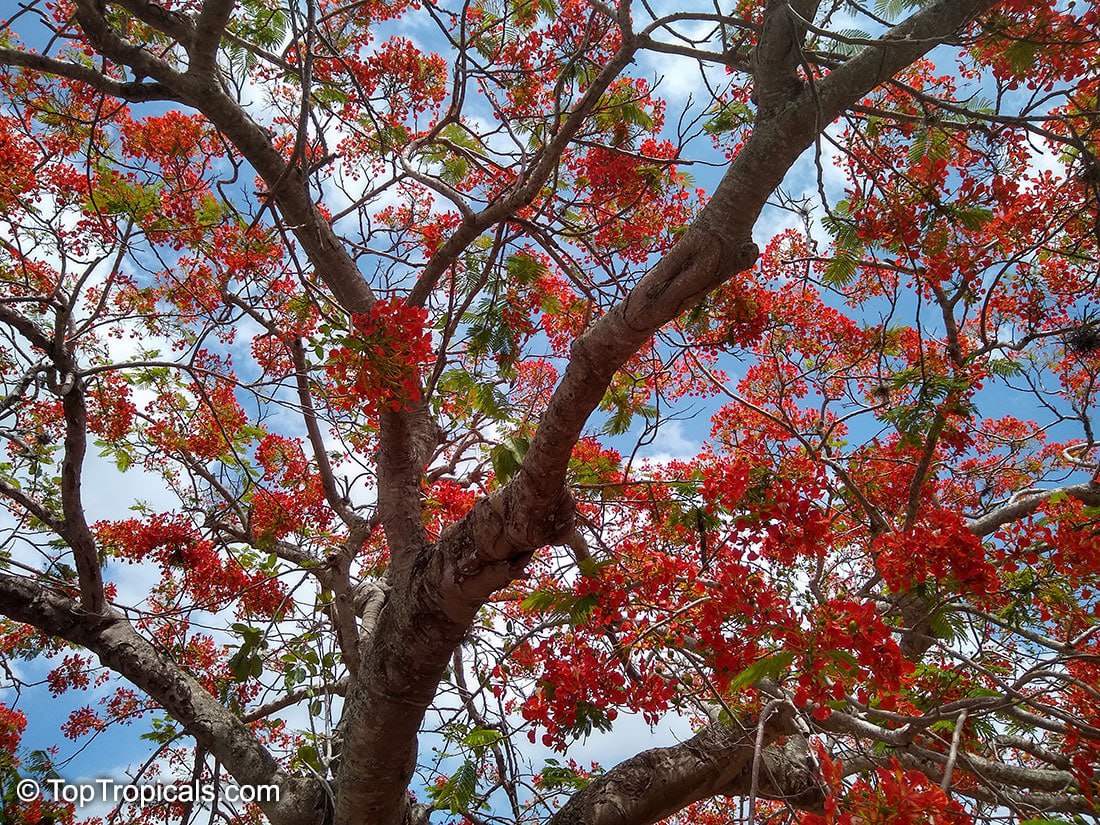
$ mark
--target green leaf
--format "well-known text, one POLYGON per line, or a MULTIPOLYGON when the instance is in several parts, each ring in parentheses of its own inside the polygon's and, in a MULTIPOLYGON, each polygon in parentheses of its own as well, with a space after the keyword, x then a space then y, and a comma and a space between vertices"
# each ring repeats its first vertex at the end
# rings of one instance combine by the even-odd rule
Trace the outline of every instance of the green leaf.
POLYGON ((827 264, 822 276, 822 281, 828 286, 836 288, 845 286, 851 283, 855 276, 859 265, 859 258, 846 253, 840 253, 827 264))
POLYGON ((754 662, 734 677, 729 684, 729 692, 734 693, 765 678, 776 678, 783 674, 792 662, 795 655, 793 651, 781 651, 775 654, 765 657, 754 662))
POLYGON ((573 596, 555 590, 543 589, 538 589, 529 594, 520 604, 521 609, 528 612, 553 612, 558 610, 561 605, 563 598, 567 598, 571 604, 573 596))
POLYGON ((752 123, 754 119, 754 113, 749 107, 738 101, 734 101, 722 105, 710 119, 704 122, 703 127, 708 134, 716 135, 728 132, 752 123))
POLYGON ((1006 358, 994 358, 989 360, 987 365, 991 373, 1001 377, 1012 377, 1017 376, 1023 373, 1023 367, 1014 360, 1006 358))
POLYGON ((922 127, 914 131, 912 142, 907 153, 907 158, 910 164, 915 164, 925 157, 928 144, 928 130, 922 127))
POLYGON ((460 156, 450 156, 442 161, 442 170, 440 174, 441 179, 448 183, 455 184, 459 182, 469 174, 469 165, 467 161, 460 156))
POLYGON ((599 603, 599 594, 591 593, 579 597, 569 592, 550 589, 539 589, 528 595, 521 603, 520 608, 528 612, 545 613, 553 615, 567 616, 572 624, 577 625, 583 624, 599 603))
MULTIPOLYGON (((476 409, 480 412, 497 421, 504 421, 508 416, 511 407, 506 396, 493 382, 478 382, 473 385, 472 400, 476 409)), ((526 453, 526 447, 522 451, 526 453)))
POLYGON ((509 256, 505 262, 505 269, 509 278, 522 285, 529 286, 537 282, 546 273, 546 268, 542 261, 532 255, 520 252, 509 256))
POLYGON ((171 741, 178 735, 179 731, 174 722, 166 718, 160 717, 154 717, 151 721, 152 729, 142 734, 140 738, 144 740, 154 742, 158 744, 166 744, 171 741))
POLYGON ((973 231, 978 231, 993 219, 994 213, 990 209, 983 207, 967 207, 965 208, 956 208, 952 210, 953 216, 967 229, 973 231))
POLYGON ((548 759, 539 777, 539 785, 548 790, 569 789, 580 790, 589 784, 589 780, 579 775, 570 767, 563 765, 556 759, 548 759))
POLYGON ((490 452, 490 458, 499 483, 507 483, 518 471, 529 447, 528 439, 520 437, 510 437, 500 444, 496 445, 490 452))
MULTIPOLYGON (((852 56, 866 47, 862 44, 842 42, 838 40, 831 43, 830 47, 833 52, 846 56, 852 56)), ((860 29, 850 28, 837 30, 836 34, 840 37, 852 40, 868 40, 873 39, 870 33, 860 29)), ((827 35, 822 39, 829 39, 827 35)))
POLYGON ((1025 77, 1031 73, 1035 66, 1041 47, 1040 43, 1024 39, 1020 39, 1014 42, 1005 49, 1004 55, 1016 77, 1025 77))
POLYGON ((478 779, 476 765, 468 759, 447 781, 443 786, 437 789, 429 788, 428 794, 439 806, 457 814, 462 814, 468 812, 477 792, 477 783, 478 779))
POLYGON ((833 659, 845 669, 851 672, 858 670, 859 666, 858 659, 846 650, 834 650, 824 651, 823 655, 833 659))
POLYGON ((958 615, 951 610, 937 610, 929 617, 929 629, 936 638, 947 640, 954 640, 959 638, 963 628, 958 615))
POLYGON ((926 4, 929 0, 876 0, 876 13, 881 17, 891 20, 895 20, 903 14, 906 10, 911 9, 919 8, 926 4))
POLYGON ((297 750, 297 756, 300 761, 310 767, 319 774, 323 774, 324 770, 317 748, 310 744, 303 744, 297 750))
POLYGON ((613 436, 622 435, 629 431, 633 415, 632 411, 625 406, 619 406, 614 408, 611 414, 605 422, 601 430, 605 434, 613 436))
POLYGON ((462 742, 476 752, 482 751, 501 741, 502 735, 499 731, 477 727, 467 733, 462 742))
POLYGON ((990 698, 1003 696, 1002 692, 982 686, 974 686, 967 691, 967 696, 973 698, 990 698))

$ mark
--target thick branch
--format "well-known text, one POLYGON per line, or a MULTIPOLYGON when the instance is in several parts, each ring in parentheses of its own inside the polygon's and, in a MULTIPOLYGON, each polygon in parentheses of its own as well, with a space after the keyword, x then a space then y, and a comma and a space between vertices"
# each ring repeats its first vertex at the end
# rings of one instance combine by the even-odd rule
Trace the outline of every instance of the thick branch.
POLYGON ((813 0, 768 0, 757 45, 753 52, 754 98, 762 118, 780 110, 801 91, 802 85, 798 72, 803 61, 802 48, 807 29, 799 19, 813 20, 819 2, 813 0))
MULTIPOLYGON (((739 796, 749 793, 757 726, 742 728, 714 724, 691 739, 675 746, 645 751, 621 763, 576 794, 548 821, 547 825, 649 825, 666 818, 690 804, 718 795, 739 796)), ((816 780, 813 766, 793 737, 787 746, 767 745, 761 752, 761 768, 757 793, 760 798, 783 800, 801 810, 817 810, 824 802, 824 791, 816 780)), ((779 731, 767 730, 767 741, 774 741, 779 731)))
POLYGON ((0 304, 0 322, 6 323, 17 331, 33 345, 52 356, 56 355, 56 350, 52 336, 47 330, 31 319, 8 306, 0 304))
POLYGON ((251 723, 265 718, 295 705, 312 699, 318 696, 345 695, 347 687, 347 679, 345 678, 334 683, 317 686, 313 685, 301 687, 265 704, 259 706, 243 715, 242 720, 246 723, 251 723))
POLYGON ((81 475, 86 450, 87 420, 82 381, 76 373, 76 365, 58 338, 30 319, 6 306, 0 306, 0 321, 8 324, 48 355, 56 370, 60 384, 57 390, 61 397, 65 423, 64 450, 61 469, 61 483, 62 519, 59 523, 40 506, 31 511, 48 525, 55 526, 59 534, 72 549, 80 588, 82 609, 90 615, 103 613, 106 603, 103 591, 102 574, 95 542, 85 518, 81 492, 81 475))
POLYGON ((62 534, 72 549, 78 576, 83 611, 91 615, 98 615, 104 612, 106 604, 103 588, 103 580, 96 543, 86 520, 81 490, 83 465, 87 443, 87 413, 83 393, 83 382, 75 376, 61 399, 65 421, 64 454, 61 470, 61 493, 64 529, 62 534))
MULTIPOLYGON (((972 754, 958 753, 958 765, 987 783, 992 783, 1006 796, 1026 791, 1063 795, 1080 790, 1077 780, 1071 772, 1063 770, 1017 766, 972 754)), ((814 722, 815 727, 835 733, 843 733, 890 745, 892 749, 891 755, 908 758, 937 783, 942 780, 950 758, 948 754, 930 750, 913 742, 911 733, 907 729, 890 730, 847 714, 834 712, 828 719, 814 722)))
MULTIPOLYGON (((201 112, 235 147, 265 181, 284 221, 304 250, 318 277, 324 281, 342 308, 350 313, 367 312, 375 302, 374 294, 330 224, 314 202, 305 172, 287 161, 274 146, 270 134, 248 116, 239 103, 226 94, 212 74, 193 70, 181 75, 114 34, 91 0, 79 0, 79 20, 91 40, 107 57, 155 76, 171 89, 177 99, 201 112)), ((384 415, 379 439, 390 467, 401 471, 399 496, 385 512, 387 533, 405 534, 409 525, 419 526, 418 486, 423 467, 414 447, 435 432, 433 423, 422 408, 421 415, 391 414, 384 415)), ((211 32, 221 29, 234 4, 229 0, 208 0, 199 22, 211 32)), ((401 543, 393 544, 391 553, 405 550, 401 543)), ((200 56, 205 45, 195 44, 200 56)), ((414 547, 424 542, 409 541, 414 547)))
MULTIPOLYGON (((936 47, 956 36, 975 18, 995 5, 995 0, 936 0, 883 35, 876 44, 867 47, 815 85, 820 108, 823 127, 834 119, 850 105, 936 47)), ((802 94, 804 104, 807 93, 802 94)))
POLYGON ((197 20, 195 41, 190 53, 191 57, 189 71, 210 76, 216 68, 216 54, 227 24, 236 4, 236 0, 205 0, 197 20))
POLYGON ((173 38, 185 46, 189 46, 195 40, 195 28, 189 17, 182 13, 170 10, 161 5, 150 0, 112 0, 115 4, 125 9, 138 19, 159 31, 173 38))
POLYGON ((612 375, 650 336, 733 275, 752 266, 757 253, 750 234, 763 205, 801 153, 813 143, 822 128, 877 85, 950 36, 979 11, 992 5, 992 0, 939 0, 885 35, 879 46, 869 47, 821 83, 819 91, 804 89, 790 105, 758 125, 727 171, 708 204, 677 246, 632 289, 623 302, 598 321, 574 346, 573 357, 549 405, 514 485, 513 500, 523 502, 532 494, 541 500, 561 487, 568 458, 586 420, 598 404, 612 375), (816 109, 819 97, 829 104, 823 112, 816 109))
POLYGON ((400 566, 410 564, 418 552, 428 545, 429 541, 421 516, 421 481, 425 465, 438 441, 438 430, 425 404, 421 404, 402 413, 384 411, 380 417, 381 438, 377 456, 378 488, 378 516, 384 527, 392 565, 400 566))
POLYGON ((125 677, 165 708, 201 745, 218 758, 241 785, 276 784, 281 788, 280 801, 261 804, 273 825, 303 825, 317 821, 315 809, 320 800, 319 790, 313 782, 288 776, 238 717, 224 707, 168 655, 159 651, 147 641, 117 612, 109 611, 93 622, 69 596, 58 590, 39 585, 25 578, 0 573, 0 613, 92 651, 105 666, 125 677))
POLYGON ((31 69, 48 74, 82 82, 107 95, 131 102, 145 102, 171 99, 172 95, 166 87, 156 82, 121 82, 108 77, 93 68, 60 60, 37 54, 9 48, 0 48, 0 64, 31 69))
MULTIPOLYGON (((275 148, 267 131, 249 117, 242 107, 225 93, 213 76, 199 73, 181 73, 152 56, 141 47, 128 42, 113 32, 94 0, 77 0, 77 15, 81 26, 95 47, 110 59, 157 80, 172 92, 173 98, 199 111, 220 130, 265 181, 286 222, 308 256, 318 275, 330 288, 343 308, 349 312, 364 312, 374 304, 374 296, 354 262, 311 197, 305 176, 300 169, 290 166, 275 148)), ((214 4, 224 11, 222 1, 214 4)), ((156 4, 139 4, 151 7, 156 4)))
POLYGON ((53 531, 61 535, 63 527, 62 523, 55 514, 46 508, 43 504, 27 494, 23 491, 0 479, 0 494, 10 500, 36 518, 53 531))
MULTIPOLYGON (((172 82, 177 80, 182 76, 167 63, 153 56, 143 48, 127 41, 112 30, 96 0, 76 0, 76 17, 81 27, 97 50, 116 63, 130 68, 138 76, 153 78, 167 88, 172 88, 172 82)), ((133 0, 132 4, 143 9, 154 5, 133 0)))
POLYGON ((967 526, 971 532, 978 536, 988 536, 1004 526, 1032 514, 1055 495, 1060 495, 1076 499, 1089 506, 1100 506, 1100 484, 1093 482, 1069 486, 1052 490, 1027 493, 1014 499, 985 515, 970 521, 967 526))

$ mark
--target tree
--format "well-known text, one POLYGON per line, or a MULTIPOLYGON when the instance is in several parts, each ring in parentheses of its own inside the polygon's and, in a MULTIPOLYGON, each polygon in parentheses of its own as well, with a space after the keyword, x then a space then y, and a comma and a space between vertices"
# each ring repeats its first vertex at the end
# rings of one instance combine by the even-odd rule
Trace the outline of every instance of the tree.
MULTIPOLYGON (((1050 0, 911 0, 877 3, 753 0, 688 10, 586 0, 473 0, 451 4, 397 0, 26 0, 3 23, 2 221, 3 497, 7 510, 0 588, 4 658, 48 665, 44 685, 9 663, 6 678, 25 703, 38 692, 99 691, 60 726, 72 740, 135 723, 157 747, 143 770, 279 787, 279 799, 221 811, 224 821, 306 824, 499 823, 1095 821, 1100 761, 1099 484, 1092 411, 1100 362, 1097 11, 1050 0), (625 714, 692 720, 694 734, 602 769, 583 760, 585 737, 625 714), (709 413, 712 429, 697 456, 644 461, 638 449, 685 414, 709 413), (655 54, 700 68, 706 100, 669 105, 642 61, 655 54), (796 219, 756 247, 769 201, 796 219), (100 493, 107 478, 134 513, 126 519, 100 493)), ((51 755, 21 749, 27 713, 9 698, 0 708, 4 779, 55 770, 51 755)), ((192 820, 200 804, 128 808, 127 821, 192 820)), ((38 819, 4 792, 7 819, 38 819)))

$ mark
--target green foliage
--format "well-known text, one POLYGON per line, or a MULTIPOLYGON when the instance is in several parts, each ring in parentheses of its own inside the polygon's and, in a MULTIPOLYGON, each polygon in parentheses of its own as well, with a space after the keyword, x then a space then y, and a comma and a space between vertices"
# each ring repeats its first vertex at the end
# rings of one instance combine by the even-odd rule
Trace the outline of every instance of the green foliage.
POLYGON ((765 678, 775 679, 784 674, 794 659, 795 653, 791 651, 780 651, 780 652, 758 659, 743 670, 730 680, 728 691, 733 694, 760 681, 765 678))
MULTIPOLYGON (((45 750, 35 749, 21 754, 16 760, 6 752, 0 752, 0 822, 30 822, 21 813, 27 810, 25 801, 18 791, 21 782, 32 780, 41 788, 45 787, 47 782, 62 778, 55 768, 52 756, 45 750)), ((40 825, 68 821, 67 806, 61 802, 47 801, 50 794, 46 794, 38 812, 40 825)))
POLYGON ((991 373, 1000 377, 1008 378, 1021 375, 1024 371, 1023 367, 1017 362, 1009 358, 992 358, 987 363, 987 367, 991 373))
POLYGON ((962 638, 966 628, 964 618, 957 611, 946 609, 941 609, 933 612, 929 619, 929 630, 936 637, 943 640, 952 641, 962 638))
POLYGON ((596 730, 603 732, 611 731, 613 725, 605 710, 589 703, 581 701, 576 704, 574 725, 568 730, 576 737, 587 738, 596 730))
POLYGON ((482 299, 475 310, 466 314, 462 320, 468 325, 467 351, 475 359, 483 358, 491 354, 495 357, 502 370, 508 371, 520 354, 514 331, 504 316, 503 302, 492 297, 482 299))
POLYGON ((505 262, 505 269, 509 279, 523 286, 530 286, 536 284, 540 278, 546 274, 546 268, 542 261, 531 255, 520 252, 508 256, 505 262))
POLYGON ((625 84, 614 89, 606 95, 599 108, 594 111, 592 118, 595 125, 603 132, 608 134, 613 145, 625 147, 632 146, 636 138, 642 134, 653 130, 656 124, 652 116, 646 109, 637 95, 637 90, 631 85, 625 84))
POLYGON ((180 729, 174 721, 167 717, 154 716, 150 721, 151 728, 140 736, 143 739, 161 745, 167 744, 177 738, 180 734, 180 729))
POLYGON ((1028 39, 1017 39, 1005 49, 1004 55, 1013 71, 1017 77, 1025 77, 1032 73, 1036 65, 1042 49, 1042 44, 1028 39))
POLYGON ((460 369, 452 369, 444 373, 440 378, 439 387, 443 395, 449 398, 460 398, 468 400, 473 411, 481 414, 495 421, 506 421, 511 413, 511 406, 507 397, 495 382, 481 379, 474 374, 460 369))
POLYGON ((751 108, 739 101, 729 101, 713 109, 714 114, 704 122, 703 127, 708 134, 715 135, 726 133, 750 125, 754 122, 755 114, 751 108))
POLYGON ((259 678, 263 672, 263 652, 267 647, 267 640, 263 629, 249 626, 242 623, 234 623, 232 629, 241 636, 241 645, 229 660, 230 671, 235 681, 243 682, 250 678, 259 678))
POLYGON ((947 205, 946 209, 948 216, 958 221, 962 226, 971 231, 979 231, 994 218, 994 213, 987 207, 947 205))
MULTIPOLYGON (((339 656, 333 650, 320 655, 317 650, 317 639, 315 635, 309 634, 295 639, 293 644, 284 649, 280 657, 285 688, 289 692, 301 684, 308 684, 318 680, 328 680, 332 678, 332 673, 339 664, 339 656)), ((330 601, 320 606, 324 609, 329 609, 330 601)))
POLYGON ((298 762, 311 768, 313 772, 319 775, 324 775, 325 769, 316 746, 308 743, 304 743, 297 748, 296 757, 298 762))
POLYGON ((625 373, 621 373, 610 386, 600 404, 600 409, 610 413, 602 427, 602 433, 613 436, 625 434, 629 431, 635 414, 640 414, 645 418, 651 420, 657 417, 658 413, 657 409, 651 405, 640 403, 634 397, 634 387, 644 386, 644 379, 625 373))
POLYGON ((530 29, 536 25, 540 14, 551 20, 556 17, 558 9, 556 0, 507 0, 507 6, 513 21, 519 26, 525 29, 530 29))
POLYGON ((835 255, 826 266, 822 279, 826 286, 838 288, 848 285, 854 278, 866 249, 865 243, 860 239, 856 225, 851 218, 851 206, 848 201, 842 200, 836 204, 831 213, 824 218, 823 224, 834 236, 835 255))
POLYGON ((105 167, 98 169, 98 185, 85 208, 89 211, 114 216, 124 216, 138 222, 146 222, 161 211, 160 186, 152 183, 144 185, 140 185, 111 169, 105 167))
POLYGON ((428 796, 438 807, 456 814, 468 813, 477 794, 478 776, 476 763, 467 759, 447 780, 442 786, 430 786, 427 790, 428 796))
POLYGON ((491 449, 490 457, 498 482, 502 484, 507 483, 521 467, 523 459, 530 445, 529 440, 523 437, 513 436, 506 439, 491 449))
POLYGON ((917 164, 921 159, 941 160, 950 156, 951 150, 951 142, 949 136, 941 129, 920 126, 914 132, 908 152, 908 160, 910 164, 917 164))
MULTIPOLYGON (((835 40, 830 43, 831 50, 836 53, 845 56, 853 56, 866 47, 861 44, 845 42, 839 40, 835 40)), ((867 40, 871 39, 871 35, 864 30, 851 28, 837 30, 836 34, 841 38, 849 40, 867 40)), ((827 41, 829 38, 822 38, 827 41)))
POLYGON ((500 731, 476 727, 463 738, 463 744, 471 749, 478 755, 502 741, 503 737, 500 731))
POLYGON ((889 20, 896 20, 908 10, 918 9, 926 5, 930 0, 876 0, 875 6, 876 12, 879 16, 889 20))
POLYGON ((592 593, 577 597, 574 593, 543 588, 534 591, 523 600, 520 608, 529 612, 546 613, 566 618, 575 626, 584 624, 599 602, 599 595, 592 593))
POLYGON ((961 400, 970 386, 965 376, 942 375, 930 372, 925 368, 917 366, 896 372, 889 382, 891 389, 899 393, 916 389, 911 403, 900 403, 883 412, 881 418, 892 423, 907 442, 914 444, 923 444, 934 417, 949 414, 966 414, 972 407, 972 403, 961 400))
POLYGON ((120 472, 126 472, 133 466, 134 460, 134 453, 131 445, 125 442, 115 444, 106 442, 100 439, 96 439, 96 445, 101 448, 99 455, 102 457, 111 459, 120 472))
MULTIPOLYGON (((287 39, 289 27, 289 20, 285 12, 278 6, 259 0, 244 0, 238 6, 244 13, 230 21, 229 30, 239 38, 260 48, 269 51, 279 49, 287 39)), ((243 78, 257 63, 257 57, 247 48, 237 43, 230 42, 228 46, 229 65, 234 77, 243 78)), ((295 79, 292 74, 289 79, 295 79)))
POLYGON ((556 759, 550 758, 546 762, 539 776, 541 786, 550 791, 563 790, 581 790, 589 784, 589 780, 579 774, 567 765, 563 765, 556 759))

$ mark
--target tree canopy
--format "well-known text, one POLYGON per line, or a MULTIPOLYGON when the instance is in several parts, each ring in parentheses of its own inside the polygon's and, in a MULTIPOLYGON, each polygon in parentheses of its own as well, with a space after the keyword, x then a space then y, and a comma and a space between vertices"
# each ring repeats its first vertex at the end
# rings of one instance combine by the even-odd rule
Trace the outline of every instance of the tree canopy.
POLYGON ((121 806, 114 821, 366 825, 559 825, 1095 822, 1100 811, 1100 450, 1093 423, 1100 359, 1100 27, 1093 3, 1046 0, 749 0, 669 4, 635 0, 25 0, 0 11, 0 439, 0 816, 5 822, 80 821, 92 815, 62 802, 17 800, 16 780, 57 776, 77 749, 133 762, 134 779, 278 786, 278 800, 121 806), (149 748, 120 754, 103 744, 124 727, 149 748), (617 764, 596 765, 585 753, 594 736, 613 745, 617 764), (77 708, 50 719, 49 701, 77 708))

